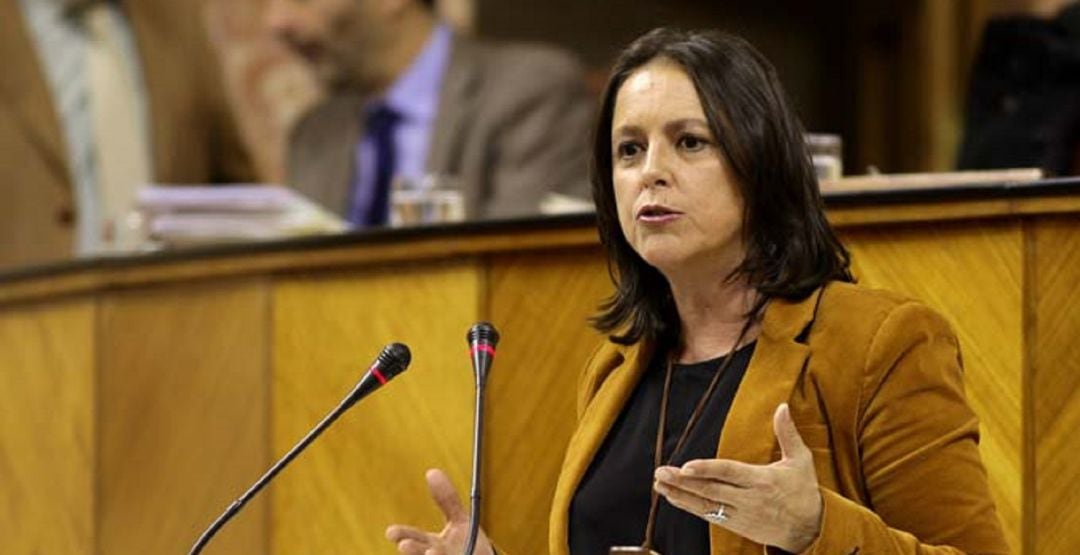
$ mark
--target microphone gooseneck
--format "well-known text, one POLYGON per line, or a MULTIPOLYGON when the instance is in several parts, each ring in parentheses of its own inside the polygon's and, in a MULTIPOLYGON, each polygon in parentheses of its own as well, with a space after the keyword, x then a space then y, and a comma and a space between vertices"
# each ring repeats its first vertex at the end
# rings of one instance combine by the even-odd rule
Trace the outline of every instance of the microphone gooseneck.
POLYGON ((479 322, 469 329, 466 336, 476 383, 474 426, 473 469, 470 499, 471 503, 469 534, 464 553, 466 555, 473 555, 478 537, 480 523, 481 499, 480 485, 481 481, 484 395, 484 390, 500 337, 493 325, 487 322, 479 322))
POLYGON ((189 555, 196 555, 200 553, 219 530, 230 520, 289 463, 347 410, 359 401, 404 371, 411 362, 411 355, 408 347, 400 343, 393 343, 384 347, 368 370, 351 392, 302 439, 280 459, 239 498, 230 505, 203 533, 189 551, 189 555))

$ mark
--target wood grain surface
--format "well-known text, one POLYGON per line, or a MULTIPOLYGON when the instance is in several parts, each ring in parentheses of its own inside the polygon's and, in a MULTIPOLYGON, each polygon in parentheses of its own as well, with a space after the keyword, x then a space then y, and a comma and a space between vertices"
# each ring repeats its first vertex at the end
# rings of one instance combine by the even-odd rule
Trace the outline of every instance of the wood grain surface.
POLYGON ((552 495, 563 460, 563 451, 576 424, 575 403, 578 379, 591 352, 601 343, 601 336, 590 329, 587 320, 612 289, 601 250, 594 248, 547 254, 529 253, 496 257, 491 265, 489 287, 490 318, 502 332, 503 339, 489 385, 487 414, 489 439, 485 444, 487 501, 485 527, 503 550, 516 555, 541 555, 547 552, 548 517, 552 495))
MULTIPOLYGON (((0 272, 0 307, 19 302, 54 298, 62 295, 85 294, 116 287, 143 287, 153 284, 184 283, 196 280, 275 275, 300 271, 332 270, 350 266, 411 263, 536 250, 594 247, 599 243, 595 229, 587 217, 577 225, 538 226, 533 223, 506 222, 501 228, 472 230, 449 235, 436 230, 429 233, 413 233, 406 229, 396 238, 358 236, 347 243, 330 238, 323 244, 281 242, 272 248, 238 247, 225 253, 209 250, 187 257, 137 259, 97 265, 89 263, 37 273, 11 274, 0 272)), ((932 221, 953 221, 978 219, 1007 220, 1025 215, 1080 214, 1080 194, 1038 195, 1038 187, 1030 187, 1029 194, 1006 198, 991 194, 959 200, 924 198, 883 202, 879 199, 849 201, 828 208, 827 215, 831 223, 842 230, 904 223, 914 225, 932 221)))
POLYGON ((1033 482, 1031 542, 1027 553, 1080 553, 1080 534, 1077 529, 1080 518, 1080 464, 1076 461, 1080 448, 1080 303, 1080 217, 1045 219, 1032 224, 1031 253, 1034 285, 1030 316, 1033 326, 1034 340, 1030 343, 1031 377, 1031 424, 1033 465, 1026 474, 1033 482))
POLYGON ((94 362, 95 358, 94 329, 95 305, 92 300, 62 300, 0 313, 0 399, 0 553, 21 554, 72 554, 95 553, 95 505, 96 447, 94 362))
MULTIPOLYGON (((115 293, 102 300, 100 321, 98 514, 100 555, 185 553, 202 531, 267 468, 268 447, 268 386, 266 358, 268 326, 266 285, 259 281, 192 284, 115 293)), ((266 553, 266 499, 255 499, 203 552, 207 554, 266 553)))
MULTIPOLYGON (((6 282, 0 293, 0 553, 183 553, 206 524, 348 393, 382 345, 397 340, 412 346, 414 365, 405 374, 349 412, 217 538, 209 553, 394 553, 382 533, 391 522, 437 527, 442 517, 429 499, 422 474, 429 467, 445 468, 464 495, 469 479, 474 379, 466 356, 465 330, 478 319, 491 319, 504 334, 489 387, 484 523, 508 553, 526 555, 546 553, 547 506, 574 418, 573 393, 581 367, 600 337, 585 322, 611 287, 593 229, 582 227, 509 229, 500 237, 471 232, 452 238, 421 233, 388 239, 377 245, 346 244, 308 249, 289 247, 224 256, 92 267, 6 282)), ((916 297, 943 313, 957 331, 963 351, 969 399, 981 419, 983 457, 1010 545, 1020 554, 1079 552, 1076 453, 1080 380, 1076 283, 1080 281, 1080 196, 1055 198, 984 199, 920 210, 915 206, 862 206, 841 226, 840 233, 852 248, 860 281, 916 297)))
POLYGON ((273 429, 272 448, 275 458, 285 452, 349 392, 383 345, 397 340, 411 346, 413 362, 409 370, 353 408, 276 480, 272 492, 272 552, 277 554, 318 553, 393 553, 395 548, 383 535, 390 523, 409 523, 430 528, 442 525, 441 515, 428 496, 424 475, 426 468, 443 467, 462 491, 467 491, 471 460, 473 380, 465 339, 466 330, 478 319, 483 273, 480 262, 468 260, 459 263, 389 266, 363 271, 291 277, 275 284, 273 318, 273 429))

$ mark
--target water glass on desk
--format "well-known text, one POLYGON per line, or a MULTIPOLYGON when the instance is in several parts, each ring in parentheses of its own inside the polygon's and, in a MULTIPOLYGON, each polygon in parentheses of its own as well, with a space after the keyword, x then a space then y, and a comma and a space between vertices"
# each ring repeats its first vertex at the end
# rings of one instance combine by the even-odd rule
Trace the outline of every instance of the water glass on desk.
POLYGON ((459 179, 446 175, 429 174, 418 180, 401 177, 395 178, 391 188, 389 223, 391 227, 404 227, 424 225, 433 225, 465 221, 464 199, 459 179))
POLYGON ((837 180, 843 176, 842 155, 842 140, 840 136, 833 134, 811 133, 805 135, 818 180, 837 180))

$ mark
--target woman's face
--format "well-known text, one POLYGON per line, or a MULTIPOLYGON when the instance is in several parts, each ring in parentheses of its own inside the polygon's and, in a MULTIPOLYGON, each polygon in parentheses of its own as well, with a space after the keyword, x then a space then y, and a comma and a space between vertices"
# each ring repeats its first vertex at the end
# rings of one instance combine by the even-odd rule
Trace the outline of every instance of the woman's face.
POLYGON ((722 278, 742 262, 745 252, 742 234, 743 202, 731 170, 710 130, 693 82, 679 65, 667 59, 655 59, 632 73, 617 93, 613 115, 611 138, 614 192, 621 229, 628 242, 643 259, 670 279, 687 274, 722 278))

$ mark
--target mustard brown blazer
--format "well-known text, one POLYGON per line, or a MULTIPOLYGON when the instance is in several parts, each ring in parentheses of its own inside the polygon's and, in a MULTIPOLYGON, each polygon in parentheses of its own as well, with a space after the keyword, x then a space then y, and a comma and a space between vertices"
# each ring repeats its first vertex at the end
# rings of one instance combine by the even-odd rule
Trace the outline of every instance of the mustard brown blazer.
MULTIPOLYGON (((771 301, 765 311, 759 341, 721 433, 716 457, 763 465, 780 459, 772 427, 772 414, 779 403, 788 402, 797 427, 812 452, 824 505, 821 534, 808 553, 833 554, 940 553, 1008 553, 978 450, 978 421, 965 398, 959 349, 955 335, 945 320, 926 306, 896 295, 844 283, 831 283, 800 302, 771 301)), ((568 554, 568 519, 571 500, 593 458, 651 360, 652 346, 606 344, 595 353, 583 375, 578 398, 579 426, 570 441, 554 497, 550 523, 550 552, 554 555, 568 554)), ((764 547, 717 526, 710 526, 711 554, 760 553, 764 547)))
MULTIPOLYGON (((241 142, 226 100, 218 63, 203 30, 201 3, 170 0, 120 0, 135 37, 147 95, 149 124, 152 138, 153 180, 160 183, 195 183, 249 181, 254 178, 249 157, 241 142)), ((66 145, 59 118, 30 30, 26 26, 17 0, 0 0, 0 53, 5 67, 0 74, 0 268, 46 262, 72 256, 76 212, 66 145)))

